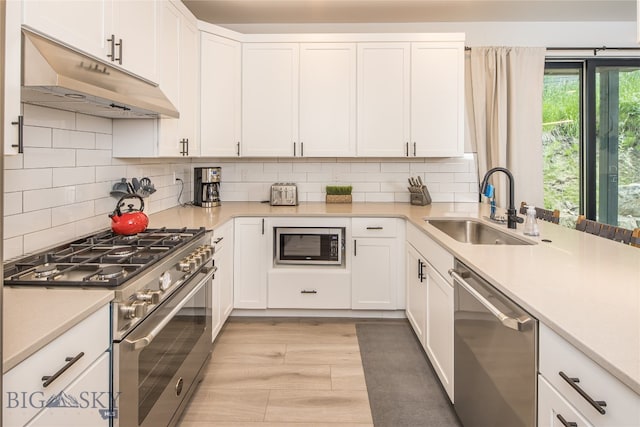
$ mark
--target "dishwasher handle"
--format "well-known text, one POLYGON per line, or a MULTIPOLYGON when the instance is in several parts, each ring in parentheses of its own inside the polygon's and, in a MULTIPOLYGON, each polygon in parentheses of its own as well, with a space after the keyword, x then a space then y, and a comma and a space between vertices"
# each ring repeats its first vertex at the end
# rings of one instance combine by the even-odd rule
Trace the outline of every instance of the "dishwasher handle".
POLYGON ((515 318, 508 316, 497 308, 468 283, 463 278, 464 273, 451 269, 449 271, 450 276, 496 317, 506 327, 518 331, 522 331, 527 323, 531 322, 532 318, 527 316, 523 318, 515 318))

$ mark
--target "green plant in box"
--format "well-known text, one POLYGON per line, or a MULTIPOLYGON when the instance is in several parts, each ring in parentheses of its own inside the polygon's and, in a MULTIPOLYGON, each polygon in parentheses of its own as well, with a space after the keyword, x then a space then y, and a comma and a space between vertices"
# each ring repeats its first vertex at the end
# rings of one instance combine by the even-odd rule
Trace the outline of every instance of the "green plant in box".
POLYGON ((326 187, 326 194, 329 195, 351 195, 352 191, 352 186, 343 186, 333 185, 329 185, 327 186, 326 187))
POLYGON ((348 186, 328 185, 326 188, 326 203, 352 203, 352 196, 351 194, 352 190, 352 186, 348 186))

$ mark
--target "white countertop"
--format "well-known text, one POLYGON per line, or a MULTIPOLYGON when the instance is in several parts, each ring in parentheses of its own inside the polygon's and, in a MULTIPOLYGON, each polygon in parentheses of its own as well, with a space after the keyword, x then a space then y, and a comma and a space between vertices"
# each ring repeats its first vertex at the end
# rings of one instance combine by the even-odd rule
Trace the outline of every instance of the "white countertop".
MULTIPOLYGON (((436 203, 423 207, 400 203, 364 203, 342 204, 304 203, 294 207, 275 207, 256 202, 227 202, 216 208, 176 207, 150 216, 150 227, 204 227, 211 229, 236 216, 394 216, 406 218, 512 299, 640 395, 640 249, 539 220, 540 236, 532 239, 538 244, 521 246, 500 246, 472 245, 458 242, 422 220, 427 216, 432 218, 453 217, 481 218, 487 214, 488 206, 474 203, 436 203), (549 244, 540 239, 549 239, 549 244)), ((523 227, 521 223, 515 232, 521 236, 523 227)), ((506 230, 506 226, 497 226, 506 230)))
POLYGON ((3 373, 5 373, 22 361, 103 306, 111 301, 113 297, 113 291, 105 290, 58 289, 36 288, 13 288, 4 286, 3 291, 3 346, 2 350, 3 360, 3 373))

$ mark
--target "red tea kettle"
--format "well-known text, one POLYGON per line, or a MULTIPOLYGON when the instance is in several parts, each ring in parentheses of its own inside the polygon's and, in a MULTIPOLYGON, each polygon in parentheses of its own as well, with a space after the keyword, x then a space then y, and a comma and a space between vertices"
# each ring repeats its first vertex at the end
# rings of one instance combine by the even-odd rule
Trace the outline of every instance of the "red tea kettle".
POLYGON ((143 213, 144 206, 144 202, 141 196, 133 194, 125 195, 120 198, 113 213, 108 214, 112 221, 111 226, 113 232, 122 235, 132 235, 142 232, 147 228, 149 220, 146 214, 143 213), (131 199, 135 198, 140 200, 140 209, 134 209, 134 204, 128 204, 126 211, 122 212, 121 207, 125 206, 124 199, 131 199))

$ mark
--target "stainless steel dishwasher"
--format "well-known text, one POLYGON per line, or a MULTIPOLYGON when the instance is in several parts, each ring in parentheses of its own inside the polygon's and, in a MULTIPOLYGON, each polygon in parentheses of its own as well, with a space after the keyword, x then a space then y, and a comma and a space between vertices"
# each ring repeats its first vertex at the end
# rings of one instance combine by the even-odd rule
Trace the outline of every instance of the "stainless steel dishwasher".
POLYGON ((464 427, 536 427, 537 365, 537 320, 462 263, 456 259, 454 269, 449 271, 455 282, 454 293, 454 407, 464 427))

